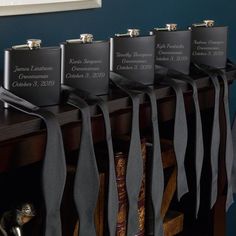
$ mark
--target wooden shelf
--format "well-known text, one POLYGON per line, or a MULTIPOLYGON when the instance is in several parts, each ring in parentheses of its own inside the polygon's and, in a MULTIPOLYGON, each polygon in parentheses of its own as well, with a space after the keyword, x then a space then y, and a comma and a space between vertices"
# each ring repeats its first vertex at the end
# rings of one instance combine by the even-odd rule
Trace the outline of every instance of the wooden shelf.
MULTIPOLYGON (((46 133, 40 119, 33 117, 11 109, 7 110, 3 108, 1 102, 0 115, 0 150, 1 154, 0 163, 0 173, 18 167, 37 162, 43 158, 46 133)), ((65 151, 69 151, 78 149, 79 145, 81 123, 79 119, 79 114, 78 110, 68 105, 59 105, 61 106, 48 107, 48 109, 54 112, 62 126, 65 147, 65 151)), ((131 110, 129 100, 125 95, 117 92, 117 90, 111 90, 111 95, 103 99, 107 99, 111 118, 112 132, 114 136, 120 136, 128 133, 130 128, 131 110)), ((169 86, 156 86, 155 89, 158 100, 159 122, 171 120, 174 116, 175 98, 169 86)), ((214 92, 207 77, 196 79, 197 84, 200 89, 199 96, 200 105, 202 110, 210 108, 214 103, 214 92)), ((100 114, 92 106, 91 111, 94 115, 92 119, 93 138, 95 143, 104 140, 105 132, 103 125, 103 120, 100 114)), ((140 123, 141 129, 145 129, 148 125, 150 117, 149 107, 143 96, 140 115, 140 123)), ((189 115, 193 110, 191 92, 184 83, 183 88, 185 96, 186 110, 189 115)), ((227 71, 230 84, 236 77, 236 70, 227 71)))
POLYGON ((184 217, 183 213, 170 211, 171 212, 168 212, 164 220, 164 226, 163 224, 164 230, 164 235, 167 236, 173 236, 181 232, 182 232, 183 229, 184 217))
MULTIPOLYGON (((11 109, 8 110, 3 108, 3 104, 1 102, 0 107, 0 142, 36 132, 41 131, 43 128, 40 119, 19 112, 11 109)), ((159 105, 160 120, 162 121, 171 119, 173 116, 173 109, 171 109, 174 105, 174 96, 172 91, 169 86, 164 86, 156 85, 155 90, 159 105), (166 110, 166 106, 171 107, 166 110)), ((117 91, 118 90, 111 89, 111 93, 107 96, 103 96, 104 99, 108 101, 108 107, 112 118, 114 114, 116 119, 117 114, 122 114, 127 113, 130 109, 130 102, 127 96, 117 91)), ((47 109, 55 113, 61 126, 64 126, 72 123, 76 123, 75 126, 79 126, 78 123, 79 119, 78 110, 71 106, 67 105, 62 105, 56 106, 47 107, 47 109)), ((208 77, 197 77, 196 80, 197 85, 202 96, 200 96, 200 103, 202 109, 211 107, 213 101, 209 97, 209 90, 211 90, 211 84, 208 77)), ((186 84, 182 83, 182 88, 185 94, 186 100, 186 104, 191 103, 191 91, 186 84)), ((229 83, 236 78, 236 70, 228 69, 227 74, 229 79, 229 83)), ((91 112, 94 116, 94 119, 99 118, 100 116, 94 107, 91 107, 91 112)), ((143 105, 142 110, 147 110, 147 104, 144 96, 140 96, 143 105)), ((188 107, 188 112, 191 112, 193 108, 188 107)))

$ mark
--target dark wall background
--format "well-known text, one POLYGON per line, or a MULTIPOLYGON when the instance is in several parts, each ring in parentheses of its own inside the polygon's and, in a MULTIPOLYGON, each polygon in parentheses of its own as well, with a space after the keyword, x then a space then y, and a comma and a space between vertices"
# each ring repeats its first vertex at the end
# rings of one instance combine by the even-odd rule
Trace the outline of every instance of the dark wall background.
MULTIPOLYGON (((147 31, 157 26, 161 26, 166 23, 177 22, 181 28, 185 28, 192 23, 201 21, 203 19, 215 19, 219 25, 229 25, 229 57, 236 62, 236 52, 235 48, 236 38, 236 0, 180 0, 150 0, 146 1, 142 0, 103 0, 103 7, 99 9, 77 11, 54 13, 33 15, 5 17, 0 17, 0 70, 3 70, 3 49, 15 44, 19 44, 24 43, 27 38, 39 38, 43 40, 43 45, 47 46, 51 45, 55 45, 69 38, 77 38, 80 33, 92 32, 97 39, 104 39, 118 32, 123 32, 130 27, 136 27, 142 30, 147 31)), ((234 205, 230 210, 228 214, 228 236, 236 236, 236 228, 234 220, 236 219, 236 206, 234 205)), ((234 84, 231 89, 231 118, 236 110, 236 87, 234 84)))

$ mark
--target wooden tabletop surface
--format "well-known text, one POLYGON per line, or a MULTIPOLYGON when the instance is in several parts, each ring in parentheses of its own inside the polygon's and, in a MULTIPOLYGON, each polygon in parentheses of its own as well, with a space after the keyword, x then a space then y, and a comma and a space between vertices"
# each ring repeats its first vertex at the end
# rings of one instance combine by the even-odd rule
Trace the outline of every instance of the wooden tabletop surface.
MULTIPOLYGON (((4 141, 24 135, 36 132, 43 128, 40 119, 35 117, 24 114, 11 108, 9 109, 4 109, 2 101, 0 104, 0 142, 4 141)), ((77 109, 69 105, 65 104, 55 106, 47 107, 45 108, 55 113, 61 126, 67 124, 74 122, 78 122, 79 118, 79 114, 77 109)), ((111 114, 124 110, 130 109, 130 101, 126 95, 120 92, 115 89, 111 89, 110 94, 106 96, 101 97, 107 101, 108 101, 108 107, 111 114)), ((164 101, 169 99, 174 98, 173 92, 170 87, 166 86, 158 85, 158 82, 154 87, 158 101, 164 101)), ((203 91, 211 87, 211 83, 208 77, 204 76, 195 76, 195 78, 199 91, 203 91)), ((236 79, 236 69, 228 68, 227 73, 229 83, 236 79)), ((186 95, 189 94, 191 95, 191 89, 184 83, 181 84, 183 90, 186 95)), ((91 112, 93 116, 98 117, 100 116, 95 108, 96 107, 91 107, 91 112)), ((141 100, 145 105, 145 97, 141 95, 141 100)))

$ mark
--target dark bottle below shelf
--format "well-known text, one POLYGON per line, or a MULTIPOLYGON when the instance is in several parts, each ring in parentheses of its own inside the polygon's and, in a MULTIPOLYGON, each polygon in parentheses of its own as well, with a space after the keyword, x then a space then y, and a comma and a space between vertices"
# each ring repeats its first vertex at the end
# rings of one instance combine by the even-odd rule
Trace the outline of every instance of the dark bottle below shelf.
POLYGON ((99 95, 108 94, 109 82, 109 57, 110 47, 108 41, 93 41, 93 35, 89 34, 81 34, 80 39, 76 39, 68 40, 64 43, 61 44, 62 53, 61 64, 62 68, 61 79, 62 84, 65 84, 78 89, 84 90, 90 93, 95 95, 99 95))
POLYGON ((60 47, 41 47, 41 40, 32 39, 27 41, 27 44, 23 45, 14 46, 11 48, 5 50, 4 79, 4 87, 18 96, 23 98, 29 101, 38 106, 48 106, 52 105, 59 104, 60 100, 60 78, 61 68, 60 64, 61 52, 60 47))

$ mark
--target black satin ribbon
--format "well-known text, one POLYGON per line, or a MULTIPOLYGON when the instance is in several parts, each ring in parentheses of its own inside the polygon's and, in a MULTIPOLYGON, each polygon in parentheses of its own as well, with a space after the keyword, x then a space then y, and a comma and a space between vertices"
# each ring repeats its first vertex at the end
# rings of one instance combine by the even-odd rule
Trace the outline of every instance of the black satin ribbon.
POLYGON ((226 207, 226 211, 228 210, 230 206, 234 203, 233 196, 233 188, 232 175, 234 159, 233 147, 233 143, 231 125, 230 119, 229 102, 229 90, 227 77, 225 71, 226 70, 221 70, 217 69, 218 77, 223 80, 223 86, 224 90, 223 98, 224 108, 226 127, 226 141, 225 146, 226 144, 225 153, 225 160, 227 177, 228 187, 227 192, 226 207))
POLYGON ((117 188, 115 171, 114 156, 113 145, 112 140, 111 127, 108 108, 106 102, 99 97, 78 89, 74 89, 68 86, 62 85, 62 89, 64 93, 67 92, 65 93, 73 94, 73 96, 77 96, 85 101, 91 106, 98 106, 102 112, 103 115, 106 134, 106 141, 108 149, 109 162, 109 166, 108 199, 108 217, 107 215, 108 221, 109 235, 115 235, 116 233, 116 225, 118 210, 118 192, 117 188))
MULTIPOLYGON (((168 76, 169 76, 177 80, 182 81, 186 83, 192 87, 193 95, 193 100, 195 111, 195 117, 196 115, 195 122, 196 122, 195 127, 195 157, 196 179, 197 192, 196 209, 196 218, 199 212, 200 202, 200 183, 204 154, 203 133, 202 126, 201 115, 198 96, 198 91, 196 81, 190 77, 186 75, 176 71, 172 70, 168 70, 168 76)), ((212 179, 211 196, 211 206, 213 206, 216 200, 217 192, 217 183, 218 165, 218 161, 219 143, 220 139, 219 132, 216 132, 216 130, 219 130, 219 116, 217 116, 217 109, 214 110, 214 118, 215 122, 213 122, 215 128, 212 130, 211 149, 211 156, 212 176, 214 176, 212 179)), ((215 100, 218 101, 219 99, 219 94, 218 89, 215 95, 215 100)), ((218 83, 215 83, 216 87, 218 83)), ((219 105, 216 105, 218 109, 219 105)))
MULTIPOLYGON (((232 185, 233 193, 236 194, 236 114, 235 112, 234 119, 232 127, 232 131, 233 145, 233 154, 234 152, 233 162, 232 179, 232 185)), ((235 69, 236 69, 236 65, 232 62, 229 60, 228 59, 227 65, 228 65, 234 68, 235 69)))
POLYGON ((213 122, 212 126, 211 145, 210 154, 211 152, 211 169, 212 173, 211 188, 211 209, 214 206, 217 199, 218 189, 218 173, 219 165, 218 167, 219 159, 220 138, 220 122, 219 118, 220 100, 220 85, 217 79, 213 79, 215 78, 213 76, 211 80, 215 89, 215 96, 214 101, 215 99, 214 107, 213 122))
POLYGON ((232 175, 232 183, 233 193, 236 194, 236 113, 234 119, 234 120, 232 128, 232 136, 233 140, 234 156, 233 166, 232 175))
POLYGON ((137 234, 139 230, 138 203, 140 190, 142 181, 143 169, 143 163, 141 151, 141 146, 139 124, 139 115, 140 97, 139 99, 140 92, 132 91, 127 88, 127 84, 123 77, 119 76, 115 73, 111 71, 110 76, 111 81, 120 89, 126 93, 130 98, 132 102, 132 117, 131 134, 131 138, 128 156, 128 160, 126 172, 126 186, 129 206, 128 217, 127 232, 127 236, 133 236, 137 234))
POLYGON ((147 95, 150 101, 151 107, 151 112, 152 134, 153 141, 152 156, 152 163, 150 172, 151 174, 151 202, 153 211, 154 223, 154 236, 159 236, 163 235, 163 223, 160 212, 161 212, 161 208, 164 188, 164 177, 162 161, 161 154, 160 139, 158 123, 158 115, 156 97, 155 92, 149 87, 137 82, 129 80, 121 76, 116 74, 117 75, 112 75, 118 80, 122 80, 122 85, 125 84, 125 89, 131 91, 141 93, 147 95))
POLYGON ((219 118, 220 114, 219 112, 220 106, 220 86, 219 82, 217 78, 217 74, 213 72, 212 73, 209 69, 202 65, 201 66, 197 65, 195 65, 197 68, 209 75, 209 77, 213 85, 214 89, 214 110, 212 126, 211 145, 210 153, 211 157, 211 170, 212 174, 211 187, 211 208, 213 207, 217 199, 218 189, 218 173, 219 165, 218 167, 219 158, 220 138, 220 122, 219 118))
POLYGON ((62 235, 61 226, 60 211, 60 207, 64 190, 66 177, 66 164, 65 159, 64 148, 61 131, 60 127, 56 118, 54 114, 47 110, 38 107, 21 98, 16 96, 10 92, 1 87, 0 90, 0 99, 4 102, 18 110, 27 114, 38 117, 43 120, 46 125, 47 131, 47 140, 44 159, 43 163, 42 178, 42 187, 45 204, 46 214, 45 223, 45 227, 44 236, 50 236, 55 235, 60 236, 62 235))
MULTIPOLYGON (((153 147, 151 171, 151 199, 153 211, 154 221, 154 236, 160 236, 164 235, 163 228, 163 223, 160 212, 161 212, 162 201, 164 189, 164 177, 162 160, 161 156, 160 139, 158 123, 157 106, 156 100, 156 96, 153 90, 152 90, 148 88, 144 90, 145 92, 149 97, 151 105, 151 113, 152 127, 153 147)), ((142 89, 139 90, 142 91, 142 89)))
POLYGON ((90 108, 88 104, 82 99, 78 96, 73 93, 69 93, 67 100, 67 103, 77 108, 81 111, 81 126, 82 124, 80 146, 74 185, 74 199, 77 211, 79 218, 79 236, 96 236, 96 231, 94 218, 95 210, 99 192, 99 174, 94 150, 92 134, 91 123, 91 119, 90 108))
MULTIPOLYGON (((228 91, 228 83, 226 75, 224 70, 222 70, 203 65, 194 65, 198 68, 203 71, 210 76, 212 82, 214 83, 216 81, 219 83, 218 79, 221 78, 223 81, 223 98, 224 110, 225 118, 226 130, 225 151, 225 160, 227 179, 227 187, 228 185, 226 204, 226 211, 227 211, 234 201, 233 200, 232 179, 233 158, 233 144, 231 128, 229 109, 229 103, 228 98, 229 100, 228 91)), ((220 87, 219 85, 219 89, 220 91, 220 87)), ((216 87, 215 90, 217 89, 216 87)))
POLYGON ((177 82, 170 78, 166 76, 165 76, 161 78, 161 75, 163 75, 163 71, 159 69, 155 71, 159 74, 159 78, 158 82, 164 85, 168 85, 169 86, 174 90, 176 97, 175 121, 174 124, 174 136, 173 140, 175 153, 177 164, 178 169, 177 178, 177 194, 178 200, 180 200, 182 196, 188 192, 188 186, 185 168, 185 157, 187 145, 188 136, 188 132, 186 114, 183 93, 181 89, 181 88, 177 82))

